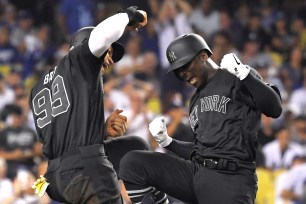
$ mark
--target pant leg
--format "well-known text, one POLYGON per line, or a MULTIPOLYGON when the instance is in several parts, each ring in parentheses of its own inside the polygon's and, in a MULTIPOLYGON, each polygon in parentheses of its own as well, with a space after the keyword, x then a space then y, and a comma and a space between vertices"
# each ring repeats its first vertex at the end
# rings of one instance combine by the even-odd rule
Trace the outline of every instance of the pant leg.
POLYGON ((120 163, 119 173, 119 177, 124 181, 142 186, 152 186, 161 191, 180 200, 195 204, 196 203, 194 191, 193 186, 193 176, 197 169, 196 165, 192 162, 163 153, 143 151, 131 151, 125 155, 122 159, 120 163))
POLYGON ((47 189, 48 195, 53 199, 64 203, 91 204, 121 204, 122 202, 119 186, 116 173, 113 168, 112 164, 108 160, 105 154, 98 150, 97 146, 92 146, 81 150, 82 153, 66 157, 61 160, 55 159, 61 163, 54 165, 53 160, 48 167, 46 177, 50 183, 47 189), (97 148, 95 152, 90 149, 92 148, 97 148))
POLYGON ((119 165, 120 161, 125 154, 133 150, 149 150, 149 147, 145 141, 139 137, 135 136, 122 136, 105 141, 105 150, 109 160, 113 165, 113 167, 118 175, 119 169, 119 165))
POLYGON ((195 193, 199 203, 216 203, 239 204, 254 204, 257 190, 257 178, 256 174, 252 174, 246 175, 240 174, 233 172, 229 172, 214 170, 203 167, 200 167, 194 178, 194 183, 195 193))

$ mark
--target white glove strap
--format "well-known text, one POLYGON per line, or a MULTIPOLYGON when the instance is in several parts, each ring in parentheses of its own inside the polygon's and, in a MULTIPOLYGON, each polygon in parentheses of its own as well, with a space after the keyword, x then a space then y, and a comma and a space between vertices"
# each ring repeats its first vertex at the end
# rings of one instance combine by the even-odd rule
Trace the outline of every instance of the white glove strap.
POLYGON ((247 66, 249 65, 240 64, 242 65, 236 65, 238 66, 234 68, 235 75, 241 80, 244 80, 248 75, 250 71, 250 67, 247 66))
POLYGON ((158 142, 161 147, 165 147, 169 145, 172 141, 172 138, 167 135, 165 140, 163 141, 158 142))

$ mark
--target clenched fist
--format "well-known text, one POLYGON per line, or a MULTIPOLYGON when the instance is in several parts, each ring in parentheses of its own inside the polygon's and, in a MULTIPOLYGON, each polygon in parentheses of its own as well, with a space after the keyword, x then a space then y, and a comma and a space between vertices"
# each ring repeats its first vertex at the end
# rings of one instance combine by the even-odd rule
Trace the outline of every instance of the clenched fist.
POLYGON ((248 75, 250 71, 250 67, 241 63, 241 62, 238 58, 234 53, 230 53, 225 55, 224 55, 221 61, 220 67, 222 68, 220 69, 224 69, 228 71, 232 74, 236 76, 241 80, 245 79, 248 75))
POLYGON ((159 118, 155 118, 149 125, 149 131, 150 131, 152 135, 161 147, 165 147, 169 145, 172 141, 172 138, 168 136, 165 120, 163 117, 157 117, 159 118))
POLYGON ((119 12, 119 13, 123 13, 123 12, 128 14, 129 19, 129 23, 128 23, 127 27, 132 30, 138 30, 138 28, 144 27, 147 23, 147 13, 145 11, 141 10, 137 10, 137 6, 132 6, 125 9, 121 9, 119 12))

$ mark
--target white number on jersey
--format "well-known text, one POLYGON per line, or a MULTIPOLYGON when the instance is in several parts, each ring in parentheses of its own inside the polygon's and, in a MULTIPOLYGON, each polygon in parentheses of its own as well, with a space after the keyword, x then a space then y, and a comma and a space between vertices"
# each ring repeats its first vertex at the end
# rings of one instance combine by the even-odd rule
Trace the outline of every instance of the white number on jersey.
POLYGON ((59 74, 53 81, 51 86, 51 90, 47 88, 42 89, 39 93, 36 94, 32 101, 34 115, 38 116, 42 114, 44 114, 42 116, 38 117, 36 121, 39 128, 42 128, 51 122, 52 117, 55 117, 67 111, 70 105, 62 75, 61 77, 59 74))

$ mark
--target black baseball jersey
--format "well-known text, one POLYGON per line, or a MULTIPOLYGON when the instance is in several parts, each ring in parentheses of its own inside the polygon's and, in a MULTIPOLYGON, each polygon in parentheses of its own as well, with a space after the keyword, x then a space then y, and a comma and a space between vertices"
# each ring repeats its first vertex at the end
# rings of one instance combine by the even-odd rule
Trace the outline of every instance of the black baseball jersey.
POLYGON ((261 113, 252 97, 248 91, 237 77, 222 69, 218 69, 216 73, 204 87, 197 90, 190 102, 190 110, 189 117, 190 123, 195 135, 196 144, 192 155, 198 154, 201 156, 208 158, 219 158, 234 159, 240 161, 254 161, 256 156, 257 134, 260 124, 261 113))
POLYGON ((100 79, 100 71, 102 63, 102 59, 95 57, 90 51, 86 40, 82 45, 77 46, 54 67, 45 74, 32 90, 29 102, 32 109, 39 140, 43 143, 43 154, 50 159, 60 156, 65 152, 80 146, 84 146, 101 143, 105 139, 104 120, 103 96, 100 79))

